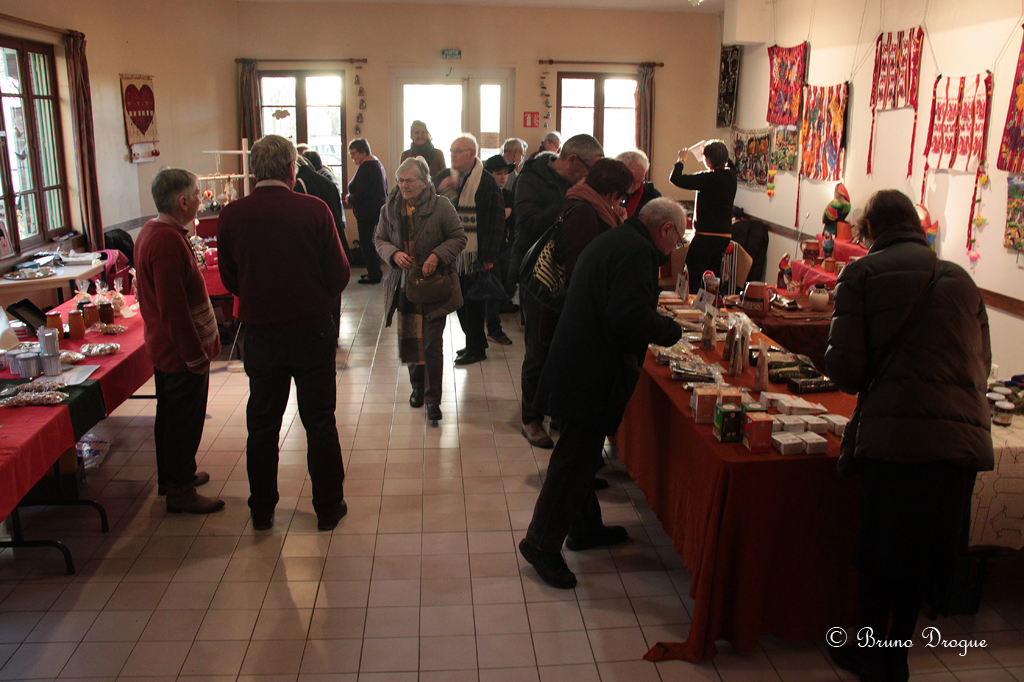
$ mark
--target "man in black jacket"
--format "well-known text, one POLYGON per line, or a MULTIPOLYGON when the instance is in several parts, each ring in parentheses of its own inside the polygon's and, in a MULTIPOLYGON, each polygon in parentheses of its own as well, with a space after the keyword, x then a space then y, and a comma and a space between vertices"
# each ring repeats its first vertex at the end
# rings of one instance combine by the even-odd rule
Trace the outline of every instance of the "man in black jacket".
POLYGON ((504 231, 504 201, 498 184, 490 174, 484 171, 482 162, 477 158, 478 144, 473 134, 463 133, 451 145, 451 167, 443 170, 433 179, 437 193, 447 197, 455 207, 463 224, 468 240, 466 248, 456 261, 456 269, 460 277, 464 303, 456 312, 466 337, 466 348, 457 351, 454 364, 460 366, 472 364, 486 359, 487 340, 485 334, 485 301, 473 300, 466 296, 479 274, 491 270, 497 260, 504 231))
POLYGON ((657 313, 658 270, 678 244, 687 221, 681 206, 669 199, 655 199, 640 214, 595 238, 584 250, 575 267, 566 300, 537 390, 536 409, 562 419, 561 436, 554 450, 526 537, 519 544, 520 553, 549 585, 567 590, 576 586, 576 579, 561 554, 562 543, 574 551, 624 542, 629 538, 624 527, 603 525, 593 478, 602 465, 605 436, 616 432, 637 382, 648 344, 673 345, 682 335, 678 323, 657 313))
MULTIPOLYGON (((515 196, 516 236, 510 261, 510 277, 518 284, 520 264, 524 255, 557 218, 568 188, 585 178, 593 163, 604 157, 603 147, 591 135, 581 134, 568 139, 557 157, 553 154, 542 154, 526 162, 516 182, 515 196)), ((534 447, 553 448, 553 441, 543 428, 544 412, 535 412, 533 405, 537 384, 547 356, 547 347, 540 342, 538 331, 541 309, 541 304, 528 295, 521 294, 521 304, 525 321, 524 339, 525 349, 521 378, 523 435, 534 447)))

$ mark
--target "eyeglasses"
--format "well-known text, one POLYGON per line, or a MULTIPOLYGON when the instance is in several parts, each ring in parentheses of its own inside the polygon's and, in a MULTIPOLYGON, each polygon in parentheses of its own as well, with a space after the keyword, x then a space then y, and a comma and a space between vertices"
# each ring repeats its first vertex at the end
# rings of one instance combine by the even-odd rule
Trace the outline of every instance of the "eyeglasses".
POLYGON ((471 148, 455 149, 454 148, 450 150, 451 155, 454 156, 457 154, 469 153, 473 153, 475 151, 471 148))
POLYGON ((401 177, 396 180, 399 185, 410 185, 422 182, 419 178, 401 178, 401 177))

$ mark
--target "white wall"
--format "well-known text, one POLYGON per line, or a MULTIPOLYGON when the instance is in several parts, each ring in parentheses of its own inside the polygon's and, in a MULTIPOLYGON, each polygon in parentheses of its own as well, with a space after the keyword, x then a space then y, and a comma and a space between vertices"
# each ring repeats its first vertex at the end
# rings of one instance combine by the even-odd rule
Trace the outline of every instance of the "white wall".
MULTIPOLYGON (((1024 298, 1024 260, 1002 246, 1006 198, 1006 173, 994 168, 1022 40, 1020 0, 851 0, 843 3, 808 0, 775 0, 775 16, 764 24, 763 44, 745 46, 741 68, 736 127, 765 127, 769 81, 768 45, 777 44, 787 47, 810 40, 808 83, 823 86, 850 80, 845 180, 856 212, 876 190, 894 188, 904 191, 917 203, 920 197, 932 88, 936 76, 971 75, 991 69, 995 79, 987 150, 991 185, 982 191, 982 209, 990 224, 975 234, 982 258, 972 266, 965 253, 967 227, 974 174, 930 171, 925 204, 940 224, 939 255, 968 269, 980 287, 1017 298, 1024 298), (869 108, 875 40, 879 32, 901 30, 925 24, 913 176, 906 178, 914 116, 912 109, 879 112, 876 119, 872 176, 866 173, 871 114, 869 108)), ((767 194, 740 187, 735 202, 750 213, 785 226, 795 226, 796 173, 778 173, 774 198, 769 200, 767 194)), ((1024 319, 990 309, 994 355, 1002 376, 1024 373, 1024 356, 1019 351, 1019 339, 1024 333, 1024 319)), ((807 236, 820 232, 822 211, 832 197, 835 183, 803 180, 801 185, 799 227, 807 236)), ((783 251, 796 252, 796 242, 771 234, 768 279, 773 282, 783 251)))

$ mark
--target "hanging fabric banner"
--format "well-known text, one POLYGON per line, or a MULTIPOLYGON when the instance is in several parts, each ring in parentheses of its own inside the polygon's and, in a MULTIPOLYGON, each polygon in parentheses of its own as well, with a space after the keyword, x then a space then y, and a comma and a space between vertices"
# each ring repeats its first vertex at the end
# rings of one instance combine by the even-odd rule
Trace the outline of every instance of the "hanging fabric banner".
POLYGON ((1001 142, 997 162, 997 168, 1012 173, 1021 173, 1024 168, 1024 43, 1018 57, 1013 87, 1011 91, 1009 107, 1001 142))
POLYGON ((1004 247, 1020 252, 1024 250, 1024 177, 1010 175, 1008 179, 1008 192, 1006 218, 1006 229, 1004 239, 1004 247))
POLYGON ((805 83, 810 43, 806 42, 791 48, 783 48, 776 45, 769 48, 770 68, 770 85, 767 121, 772 124, 799 124, 802 89, 805 83))
POLYGON ((925 204, 926 184, 929 169, 956 170, 975 173, 975 183, 968 225, 967 248, 971 250, 973 243, 973 228, 979 184, 985 171, 985 150, 989 121, 993 81, 991 71, 983 74, 961 77, 937 77, 933 89, 932 111, 925 151, 925 169, 922 185, 921 203, 925 204))
POLYGON ((768 179, 768 172, 771 165, 771 153, 772 129, 745 130, 733 128, 734 137, 733 154, 736 166, 738 183, 755 189, 766 190, 768 179))
POLYGON ((825 87, 809 86, 804 87, 804 112, 801 124, 801 152, 800 175, 811 179, 831 181, 842 181, 845 155, 845 120, 848 96, 848 83, 825 87))
POLYGON ((800 129, 799 125, 784 125, 775 127, 773 131, 773 168, 779 172, 789 172, 798 170, 798 164, 800 129))
POLYGON ((722 46, 720 68, 717 119, 717 127, 724 128, 732 126, 734 120, 738 88, 738 81, 741 52, 741 46, 722 46))
POLYGON ((153 143, 158 141, 157 129, 155 115, 155 101, 152 76, 122 76, 120 80, 125 121, 126 137, 129 146, 142 143, 153 143))
POLYGON ((872 113, 867 166, 867 173, 872 173, 873 145, 876 111, 912 107, 914 111, 914 121, 911 138, 911 151, 907 177, 911 177, 913 164, 913 149, 916 137, 919 82, 924 32, 922 27, 916 27, 910 30, 880 34, 876 40, 874 70, 870 103, 872 113))

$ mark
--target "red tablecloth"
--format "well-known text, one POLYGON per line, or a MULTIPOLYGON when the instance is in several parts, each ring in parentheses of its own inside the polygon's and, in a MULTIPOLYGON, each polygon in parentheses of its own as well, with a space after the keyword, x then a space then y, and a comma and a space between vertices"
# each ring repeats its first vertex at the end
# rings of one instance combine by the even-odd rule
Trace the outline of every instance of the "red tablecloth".
MULTIPOLYGON (((4 519, 28 491, 65 451, 75 445, 69 408, 65 405, 50 407, 0 408, 0 515, 4 519)), ((115 322, 128 328, 118 336, 107 336, 90 330, 82 341, 63 340, 60 344, 62 350, 79 350, 83 343, 116 342, 122 346, 114 355, 88 358, 81 363, 100 366, 89 378, 99 381, 108 415, 143 385, 153 375, 153 368, 144 346, 144 330, 141 315, 137 314, 131 318, 116 318, 115 322)), ((73 299, 55 309, 66 314, 74 305, 73 299)), ((9 371, 2 370, 0 378, 13 378, 9 371)), ((128 304, 134 303, 133 297, 126 297, 128 304)))
MULTIPOLYGON (((648 655, 700 662, 716 655, 715 639, 728 640, 739 653, 755 649, 762 634, 797 640, 823 637, 829 627, 847 624, 857 616, 856 573, 851 560, 859 519, 859 479, 840 479, 834 472, 840 439, 829 434, 829 455, 782 456, 775 453, 753 455, 740 444, 722 444, 713 437, 711 426, 694 423, 688 403, 691 394, 669 378, 669 368, 656 365, 650 355, 615 440, 620 456, 662 523, 692 577, 691 594, 695 604, 687 642, 656 646, 648 655)), ((809 396, 836 413, 850 414, 856 399, 834 393, 809 396)), ((736 382, 750 386, 753 377, 747 376, 736 382)))
MULTIPOLYGON (((861 257, 867 254, 867 249, 861 245, 852 243, 848 240, 834 239, 833 254, 833 258, 838 262, 848 262, 851 257, 861 257)), ((817 241, 821 249, 825 238, 823 234, 817 234, 817 241)))
POLYGON ((793 281, 798 282, 803 281, 806 288, 811 289, 815 284, 824 283, 829 289, 834 288, 837 280, 837 275, 833 272, 826 272, 822 268, 809 266, 801 260, 792 259, 790 263, 793 281))

